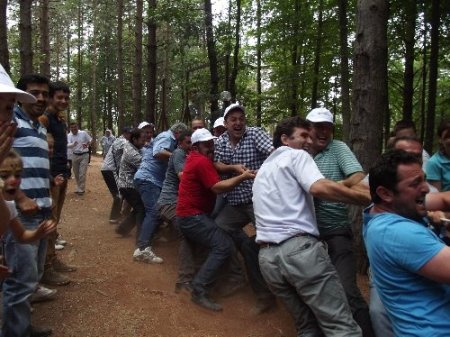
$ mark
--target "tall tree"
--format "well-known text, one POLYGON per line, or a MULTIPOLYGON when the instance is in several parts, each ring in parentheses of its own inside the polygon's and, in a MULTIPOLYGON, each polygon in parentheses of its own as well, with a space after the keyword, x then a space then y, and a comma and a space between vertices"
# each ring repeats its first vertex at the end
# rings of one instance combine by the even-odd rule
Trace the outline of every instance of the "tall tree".
POLYGON ((7 12, 8 0, 0 0, 0 63, 5 69, 9 74, 10 70, 9 56, 8 47, 8 38, 7 33, 8 29, 7 22, 7 12))
POLYGON ((204 0, 204 15, 206 34, 206 39, 208 55, 209 62, 210 76, 210 97, 211 121, 215 121, 219 116, 218 95, 218 86, 219 80, 218 69, 217 54, 215 42, 213 29, 212 10, 211 0, 204 0))
POLYGON ((417 6, 415 0, 408 0, 402 2, 404 10, 405 22, 404 40, 405 48, 405 65, 403 81, 403 119, 412 120, 413 110, 414 80, 414 49, 416 25, 417 6))
POLYGON ((262 116, 262 85, 261 72, 262 58, 261 35, 261 0, 256 0, 256 7, 257 11, 256 12, 257 26, 256 30, 257 38, 256 48, 257 68, 257 74, 256 83, 257 87, 256 118, 256 125, 261 128, 262 116))
POLYGON ((124 0, 118 0, 117 3, 117 93, 118 125, 119 133, 123 129, 125 125, 124 118, 125 113, 124 102, 124 69, 123 60, 124 56, 123 41, 123 26, 124 4, 124 0))
POLYGON ((323 0, 319 0, 318 7, 318 17, 316 42, 315 51, 313 74, 312 85, 312 89, 311 108, 315 108, 317 106, 318 94, 319 73, 320 69, 320 62, 322 46, 323 22, 323 0))
POLYGON ((40 65, 40 73, 50 78, 51 77, 50 68, 50 54, 51 56, 50 48, 49 25, 49 0, 40 0, 40 20, 39 24, 40 32, 40 50, 41 54, 40 65))
POLYGON ((436 104, 437 86, 438 68, 439 46, 440 9, 440 0, 432 0, 431 13, 431 39, 429 67, 428 97, 428 99, 426 122, 424 148, 430 153, 432 153, 433 149, 436 104))
POLYGON ((28 74, 33 72, 33 59, 32 36, 32 27, 31 20, 32 16, 31 12, 32 0, 21 0, 20 3, 20 19, 19 23, 20 43, 20 71, 21 75, 28 74))
POLYGON ((136 0, 135 17, 135 27, 134 31, 135 39, 135 55, 133 71, 133 92, 134 114, 134 124, 137 125, 142 119, 142 56, 143 36, 142 32, 143 24, 143 0, 136 0))
POLYGON ((84 22, 83 1, 79 0, 77 10, 77 38, 78 36, 77 45, 77 98, 76 121, 80 128, 82 127, 82 112, 83 84, 82 78, 83 70, 83 43, 84 37, 83 32, 84 22))
POLYGON ((156 97, 157 75, 157 40, 156 36, 157 30, 156 21, 154 18, 156 14, 156 7, 157 5, 156 0, 149 0, 148 12, 148 19, 147 23, 148 27, 147 54, 147 79, 146 102, 146 120, 156 125, 156 120, 155 116, 156 112, 156 97))
MULTIPOLYGON (((350 143, 355 154, 366 172, 379 156, 382 150, 383 118, 388 111, 387 60, 387 38, 388 4, 387 0, 359 0, 357 7, 356 30, 356 37, 354 51, 354 59, 352 111, 350 133, 350 143)), ((353 215, 355 238, 355 245, 358 252, 360 270, 365 269, 363 255, 363 245, 360 233, 361 213, 358 209, 353 215)))
POLYGON ((236 81, 239 69, 239 58, 241 27, 241 0, 236 0, 236 12, 235 35, 235 42, 233 54, 233 66, 230 79, 230 91, 232 98, 236 98, 236 81))
POLYGON ((343 121, 343 140, 347 143, 349 139, 351 109, 350 102, 350 91, 348 51, 348 29, 347 6, 347 0, 339 0, 339 29, 340 51, 340 80, 341 98, 342 102, 341 109, 343 121))

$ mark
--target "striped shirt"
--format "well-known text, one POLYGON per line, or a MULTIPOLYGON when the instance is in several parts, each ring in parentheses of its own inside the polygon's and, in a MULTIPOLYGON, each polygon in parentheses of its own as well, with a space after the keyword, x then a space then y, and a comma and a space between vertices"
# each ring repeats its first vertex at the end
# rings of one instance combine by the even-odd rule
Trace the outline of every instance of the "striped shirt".
POLYGON ((114 141, 104 159, 103 164, 101 170, 104 171, 113 171, 116 181, 118 181, 118 177, 120 166, 121 159, 123 154, 124 148, 127 141, 122 135, 114 141))
MULTIPOLYGON (((270 154, 273 150, 272 139, 263 129, 255 127, 246 127, 246 130, 236 146, 232 148, 227 131, 219 137, 215 144, 215 161, 219 161, 225 164, 240 164, 251 170, 258 170, 264 161, 270 154)), ((250 204, 252 200, 252 190, 253 180, 244 180, 230 192, 226 194, 227 200, 230 205, 250 204)))
POLYGON ((46 137, 46 129, 37 121, 32 121, 20 107, 16 106, 14 110, 14 120, 17 124, 17 130, 14 136, 13 149, 21 156, 23 163, 22 181, 20 187, 26 196, 34 200, 39 207, 42 213, 51 213, 51 205, 52 203, 49 190, 50 186, 50 166, 48 154, 48 145, 46 137))
MULTIPOLYGON (((344 142, 337 140, 332 140, 326 148, 315 156, 314 159, 320 171, 327 179, 335 181, 343 180, 355 173, 363 171, 362 167, 351 150, 344 142)), ((333 230, 345 227, 350 226, 350 221, 348 217, 348 207, 345 203, 330 202, 319 199, 315 199, 315 207, 318 225, 321 235, 325 235, 333 230)))

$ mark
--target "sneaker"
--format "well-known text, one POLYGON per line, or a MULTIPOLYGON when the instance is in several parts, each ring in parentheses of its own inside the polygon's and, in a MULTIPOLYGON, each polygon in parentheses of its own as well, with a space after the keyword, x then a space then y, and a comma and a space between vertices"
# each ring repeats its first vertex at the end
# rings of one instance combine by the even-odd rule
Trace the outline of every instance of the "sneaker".
POLYGON ((270 310, 275 307, 276 307, 276 300, 274 296, 269 296, 271 297, 261 298, 257 299, 256 303, 251 310, 252 315, 258 315, 270 310))
POLYGON ((52 331, 53 333, 52 328, 31 326, 31 328, 30 337, 46 337, 52 335, 52 331))
POLYGON ((50 289, 45 287, 41 285, 38 285, 38 286, 33 294, 31 295, 30 300, 31 303, 35 303, 49 301, 54 300, 56 297, 57 290, 55 289, 50 289))
POLYGON ((65 264, 65 263, 58 258, 56 258, 53 262, 52 264, 53 268, 56 272, 73 272, 77 270, 77 268, 73 266, 65 264))
POLYGON ((65 246, 67 243, 67 241, 63 239, 62 238, 60 234, 56 240, 56 244, 59 245, 65 246))
POLYGON ((163 263, 163 259, 155 255, 153 251, 152 252, 151 247, 146 247, 143 251, 138 248, 134 251, 133 256, 133 260, 148 263, 156 263, 158 264, 163 263))
POLYGON ((191 300, 198 305, 206 309, 213 311, 222 311, 223 309, 221 305, 215 302, 211 299, 205 295, 197 295, 193 293, 192 294, 191 300))
POLYGON ((189 282, 184 282, 182 283, 176 283, 175 288, 175 293, 178 293, 176 294, 183 292, 191 293, 193 289, 191 283, 189 282))
POLYGON ((117 224, 118 223, 118 219, 110 219, 109 222, 111 224, 117 224))
POLYGON ((56 244, 55 245, 55 250, 63 250, 65 248, 64 245, 56 244))
POLYGON ((70 283, 70 279, 68 277, 57 272, 52 268, 48 268, 50 269, 45 270, 41 280, 40 282, 48 285, 55 286, 59 286, 66 285, 70 283))

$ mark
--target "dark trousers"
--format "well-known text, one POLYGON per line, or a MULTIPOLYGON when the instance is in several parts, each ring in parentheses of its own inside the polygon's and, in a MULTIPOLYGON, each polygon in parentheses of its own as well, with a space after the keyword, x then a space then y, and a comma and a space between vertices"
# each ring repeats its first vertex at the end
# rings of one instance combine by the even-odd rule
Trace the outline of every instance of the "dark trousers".
POLYGON ((140 195, 136 189, 132 188, 120 188, 120 192, 123 197, 132 208, 132 210, 126 218, 121 221, 117 228, 117 233, 123 235, 127 235, 137 224, 138 228, 137 233, 137 238, 140 231, 140 227, 144 218, 145 214, 145 210, 144 205, 141 199, 140 195))
POLYGON ((114 175, 115 174, 111 171, 102 170, 101 172, 104 180, 113 198, 113 202, 110 214, 110 220, 117 220, 120 216, 121 206, 122 202, 114 175))
POLYGON ((375 336, 373 330, 368 307, 357 285, 356 278, 356 265, 353 250, 353 246, 352 233, 350 229, 343 229, 341 230, 335 231, 331 234, 322 237, 328 246, 328 252, 331 260, 336 269, 344 289, 354 318, 362 330, 364 337, 370 337, 375 336))
POLYGON ((177 217, 177 223, 180 230, 186 239, 200 245, 208 247, 210 250, 206 259, 194 277, 192 281, 193 292, 197 295, 207 295, 209 287, 213 284, 221 268, 234 251, 234 245, 232 239, 228 236, 226 232, 219 228, 211 218, 204 214, 185 217, 177 217))

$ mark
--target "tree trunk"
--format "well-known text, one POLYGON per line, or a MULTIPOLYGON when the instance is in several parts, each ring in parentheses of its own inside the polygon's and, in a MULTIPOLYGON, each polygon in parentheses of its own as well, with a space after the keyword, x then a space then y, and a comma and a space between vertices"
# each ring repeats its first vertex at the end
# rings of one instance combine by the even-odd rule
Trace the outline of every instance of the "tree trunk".
POLYGON ((421 87, 420 111, 421 121, 421 129, 420 137, 423 142, 425 134, 426 109, 426 103, 427 81, 427 50, 428 52, 427 43, 427 28, 428 24, 426 21, 426 17, 425 15, 423 36, 422 41, 423 39, 422 55, 422 67, 421 78, 422 76, 421 87))
POLYGON ((123 26, 124 4, 124 0, 118 0, 117 3, 117 98, 118 120, 118 130, 120 134, 125 125, 124 117, 125 113, 124 104, 124 82, 123 51, 123 26))
POLYGON ((319 11, 317 31, 316 44, 314 61, 313 74, 312 92, 311 103, 311 107, 312 109, 317 107, 318 95, 318 85, 319 79, 320 63, 320 59, 322 47, 322 42, 323 20, 323 0, 319 0, 319 11))
POLYGON ((147 72, 146 111, 146 120, 156 125, 156 120, 155 116, 156 110, 156 95, 157 73, 157 45, 156 32, 157 28, 155 20, 150 17, 156 14, 156 0, 149 0, 149 15, 150 19, 148 21, 148 37, 147 50, 148 54, 147 61, 147 72))
POLYGON ((0 63, 9 74, 10 70, 9 56, 8 45, 8 38, 7 31, 8 33, 7 20, 7 10, 8 0, 0 0, 0 63))
MULTIPOLYGON (((71 75, 70 68, 71 60, 70 55, 71 57, 71 46, 72 48, 71 41, 71 32, 68 28, 67 30, 66 43, 67 43, 66 48, 66 63, 67 61, 66 67, 67 79, 67 83, 70 83, 71 75)), ((68 125, 69 125, 71 121, 71 117, 70 106, 71 108, 70 102, 68 108, 67 106, 66 117, 66 121, 68 125)))
POLYGON ((95 154, 97 150, 97 135, 96 137, 97 129, 97 67, 97 46, 98 24, 97 20, 100 20, 96 14, 97 2, 98 1, 94 0, 93 6, 94 10, 93 19, 94 22, 92 42, 93 44, 91 58, 91 86, 91 103, 89 117, 90 123, 90 128, 92 139, 92 153, 95 154))
POLYGON ((40 49, 41 53, 40 68, 40 73, 46 77, 51 78, 50 65, 50 49, 49 26, 49 0, 40 0, 40 20, 39 24, 40 30, 40 49))
POLYGON ((235 39, 234 51, 233 52, 233 68, 231 73, 230 84, 230 89, 231 97, 236 98, 236 81, 239 69, 239 61, 240 39, 241 16, 241 0, 236 0, 236 7, 237 5, 236 14, 235 39))
POLYGON ((20 54, 20 74, 23 75, 33 73, 33 58, 32 37, 31 10, 32 0, 21 0, 20 3, 20 11, 19 28, 20 40, 19 44, 20 54))
POLYGON ((413 111, 414 77, 414 48, 415 40, 416 18, 417 8, 415 0, 408 0, 403 2, 403 7, 405 11, 405 35, 404 39, 405 47, 405 65, 403 81, 403 119, 408 120, 412 120, 413 111))
MULTIPOLYGON (((350 135, 350 143, 355 154, 366 172, 376 160, 382 151, 383 118, 386 114, 388 109, 387 60, 387 36, 388 2, 384 0, 359 0, 357 5, 356 36, 354 54, 353 95, 352 99, 353 111, 351 118, 350 135)), ((352 218, 359 271, 365 271, 367 267, 367 261, 365 257, 361 233, 361 212, 357 209, 352 218)))
POLYGON ((293 44, 291 48, 291 61, 292 73, 290 81, 290 104, 291 116, 296 116, 298 113, 298 94, 299 62, 298 51, 299 45, 298 41, 300 33, 299 22, 298 17, 300 17, 300 13, 301 5, 300 0, 295 0, 294 6, 294 10, 293 35, 293 44))
POLYGON ((83 87, 82 89, 83 63, 83 53, 82 49, 83 45, 83 29, 84 23, 83 2, 80 0, 78 7, 78 11, 77 26, 78 30, 77 32, 78 36, 77 47, 78 54, 77 63, 78 72, 77 77, 77 100, 76 121, 81 129, 82 117, 82 112, 81 110, 82 106, 81 101, 82 103, 82 93, 83 87))
POLYGON ((257 32, 256 30, 257 38, 256 48, 257 66, 257 77, 256 81, 257 89, 256 114, 256 122, 258 127, 261 127, 262 123, 262 87, 261 70, 262 58, 261 35, 261 0, 256 0, 257 12, 256 11, 257 27, 257 32))
POLYGON ((438 65, 439 47, 439 37, 440 15, 440 0, 432 0, 431 17, 431 38, 429 71, 428 92, 428 103, 425 136, 424 147, 429 153, 433 153, 433 142, 435 135, 434 131, 435 123, 436 96, 437 90, 438 65))
POLYGON ((343 139, 348 145, 349 141, 350 121, 351 112, 350 99, 350 91, 348 55, 348 30, 347 7, 347 0, 339 0, 339 22, 340 32, 339 30, 340 38, 340 73, 341 79, 340 84, 341 88, 341 94, 343 126, 343 139))
POLYGON ((212 124, 219 116, 218 95, 218 87, 219 79, 218 72, 217 55, 214 37, 212 17, 212 11, 211 0, 204 0, 205 20, 206 38, 210 72, 210 98, 211 120, 212 124))
POLYGON ((136 0, 136 17, 134 33, 135 37, 135 54, 133 70, 133 95, 134 113, 133 118, 135 126, 136 125, 143 120, 142 113, 142 49, 143 39, 142 35, 143 17, 143 0, 136 0))

